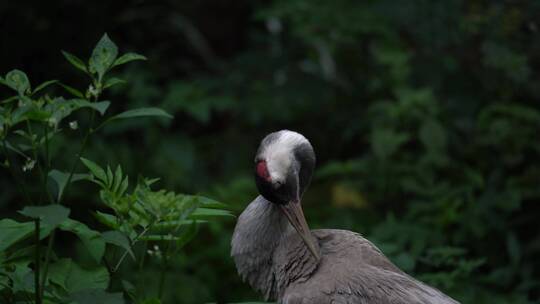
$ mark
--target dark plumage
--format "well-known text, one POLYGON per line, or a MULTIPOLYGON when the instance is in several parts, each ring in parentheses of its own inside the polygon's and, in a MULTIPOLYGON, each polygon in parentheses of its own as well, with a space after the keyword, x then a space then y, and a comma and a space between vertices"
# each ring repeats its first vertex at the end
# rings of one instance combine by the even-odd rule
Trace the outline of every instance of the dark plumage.
POLYGON ((239 218, 233 235, 231 252, 239 273, 252 287, 261 292, 267 300, 276 300, 280 303, 288 304, 305 303, 316 304, 337 303, 410 304, 426 304, 431 303, 444 304, 459 303, 435 289, 416 280, 400 270, 393 264, 370 242, 358 234, 350 231, 326 229, 309 231, 300 207, 300 199, 309 184, 315 163, 315 156, 309 142, 300 134, 285 130, 268 135, 262 142, 255 160, 257 164, 256 177, 257 185, 262 194, 249 204, 239 218), (262 160, 269 176, 261 176, 262 160))

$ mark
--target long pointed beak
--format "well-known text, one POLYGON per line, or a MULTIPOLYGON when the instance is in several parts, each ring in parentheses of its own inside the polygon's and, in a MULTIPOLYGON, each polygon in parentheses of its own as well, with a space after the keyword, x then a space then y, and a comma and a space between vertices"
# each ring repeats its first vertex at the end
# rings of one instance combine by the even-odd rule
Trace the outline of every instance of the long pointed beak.
POLYGON ((305 219, 301 205, 299 201, 291 201, 284 205, 280 205, 281 209, 287 217, 289 221, 298 233, 306 245, 309 250, 318 262, 320 259, 320 255, 314 239, 312 235, 305 219))

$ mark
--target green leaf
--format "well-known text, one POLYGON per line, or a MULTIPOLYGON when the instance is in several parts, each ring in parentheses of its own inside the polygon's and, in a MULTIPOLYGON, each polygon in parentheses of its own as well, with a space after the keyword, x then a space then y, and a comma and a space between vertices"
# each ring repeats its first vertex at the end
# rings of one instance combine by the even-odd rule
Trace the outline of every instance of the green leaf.
POLYGON ((35 94, 40 91, 53 84, 58 83, 58 80, 49 80, 51 81, 46 81, 35 88, 32 94, 35 94))
POLYGON ((20 223, 10 219, 2 219, 0 222, 0 252, 8 248, 14 244, 28 237, 34 230, 34 223, 30 222, 20 223))
POLYGON ((111 228, 118 229, 119 227, 118 222, 118 218, 115 216, 110 214, 99 212, 101 211, 96 211, 94 215, 99 222, 111 228))
POLYGON ((43 223, 52 227, 56 227, 61 223, 67 220, 70 212, 69 208, 56 204, 55 205, 39 206, 28 206, 18 212, 26 216, 34 219, 39 218, 43 223))
MULTIPOLYGON (((6 141, 5 143, 7 148, 10 150, 14 151, 16 153, 25 158, 27 158, 29 157, 20 150, 15 147, 10 143, 6 141)), ((19 131, 21 130, 16 130, 19 131)))
POLYGON ((116 168, 114 177, 114 181, 112 189, 113 193, 118 193, 118 191, 122 182, 123 174, 120 166, 119 164, 116 168))
MULTIPOLYGON (((26 222, 22 223, 9 219, 2 219, 0 222, 0 252, 8 248, 16 243, 25 239, 29 237, 34 234, 34 230, 35 226, 34 222, 26 222)), ((52 230, 52 226, 42 225, 40 228, 40 239, 44 239, 49 235, 52 230)))
POLYGON ((121 113, 110 118, 109 121, 121 119, 133 118, 138 117, 148 117, 152 116, 161 117, 172 118, 174 117, 163 110, 159 108, 155 108, 151 107, 149 108, 141 108, 129 110, 121 113))
POLYGON ((128 83, 124 80, 119 78, 112 77, 112 78, 107 79, 103 87, 105 89, 113 86, 115 85, 128 83))
POLYGON ((105 242, 100 233, 97 231, 91 229, 83 223, 72 219, 67 219, 59 225, 59 229, 66 231, 69 231, 76 234, 81 240, 88 251, 97 263, 100 263, 104 253, 105 249, 105 242))
POLYGON ((198 195, 194 196, 186 195, 186 197, 191 197, 192 199, 196 199, 203 207, 210 208, 214 208, 225 209, 229 207, 225 204, 209 198, 202 196, 198 195))
POLYGON ((442 150, 446 148, 446 141, 447 143, 446 134, 444 128, 438 121, 431 119, 427 119, 422 125, 419 132, 419 137, 426 149, 431 152, 437 152, 442 150))
POLYGON ((0 104, 5 104, 10 102, 15 101, 19 99, 19 96, 14 96, 10 97, 1 101, 0 100, 0 104))
POLYGON ((89 289, 78 292, 71 295, 71 301, 75 301, 69 304, 77 303, 75 304, 93 304, 97 303, 110 304, 125 304, 122 293, 109 293, 104 290, 100 289, 89 289))
POLYGON ((14 293, 20 292, 24 292, 31 293, 34 289, 33 279, 34 275, 32 271, 28 266, 28 262, 20 262, 10 266, 15 268, 14 271, 6 273, 13 285, 10 290, 14 293))
POLYGON ((111 166, 107 166, 107 172, 106 170, 107 178, 107 185, 108 189, 113 190, 111 189, 114 181, 113 181, 114 179, 112 171, 110 167, 111 166))
MULTIPOLYGON (((67 184, 69 176, 69 174, 67 173, 56 170, 53 170, 49 172, 48 176, 56 183, 58 191, 57 192, 57 201, 59 201, 63 194, 63 192, 67 184)), ((72 182, 74 182, 87 179, 89 178, 89 174, 73 174, 71 181, 72 182)))
POLYGON ((88 73, 88 70, 85 63, 80 59, 76 56, 66 51, 62 51, 63 56, 75 67, 80 70, 86 73, 88 73))
POLYGON ((507 241, 506 243, 509 257, 512 264, 512 265, 516 265, 518 264, 521 257, 521 253, 520 244, 517 239, 514 233, 509 233, 507 237, 507 241))
POLYGON ((77 109, 85 107, 93 109, 100 113, 100 115, 104 115, 110 105, 110 101, 90 102, 88 100, 82 99, 72 99, 74 100, 69 100, 75 107, 75 109, 77 109))
POLYGON ((161 304, 161 301, 159 299, 155 298, 149 298, 144 300, 140 303, 143 304, 161 304))
POLYGON ((19 93, 19 95, 25 95, 25 93, 30 92, 30 83, 28 78, 26 74, 22 71, 15 69, 6 74, 6 76, 3 82, 4 84, 13 89, 19 93))
POLYGON ((180 237, 172 235, 147 235, 140 237, 140 240, 147 241, 158 242, 162 241, 165 242, 172 241, 176 241, 180 240, 180 237))
POLYGON ((128 176, 125 176, 125 177, 121 184, 118 193, 117 191, 117 195, 123 195, 127 189, 128 188, 129 182, 128 176))
POLYGON ((131 61, 138 60, 146 60, 148 59, 144 56, 136 53, 126 53, 115 60, 115 61, 112 67, 121 65, 131 61))
POLYGON ((403 132, 398 132, 391 129, 378 129, 374 129, 371 135, 371 144, 373 152, 376 156, 382 159, 386 159, 395 153, 399 148, 402 145, 409 140, 409 135, 403 132))
POLYGON ((72 87, 62 83, 59 83, 60 87, 61 86, 68 92, 74 96, 80 98, 84 99, 84 94, 78 90, 72 87))
POLYGON ((111 68, 118 54, 118 49, 116 45, 109 38, 107 34, 104 34, 100 41, 98 42, 93 51, 89 61, 90 70, 92 73, 97 72, 98 76, 98 79, 101 83, 101 80, 109 68, 111 68))
POLYGON ((136 287, 130 282, 126 280, 122 280, 122 285, 123 289, 128 296, 130 297, 133 302, 136 302, 137 296, 136 297, 137 292, 136 287))
POLYGON ((95 163, 87 159, 80 157, 82 158, 80 158, 84 165, 90 170, 91 174, 99 180, 105 182, 107 181, 107 177, 105 171, 95 163))
POLYGON ((165 221, 154 224, 153 229, 158 231, 175 229, 181 226, 191 225, 194 222, 198 224, 203 224, 209 222, 206 220, 175 220, 173 221, 165 221))
POLYGON ((182 248, 189 242, 194 238, 198 230, 198 226, 196 222, 197 221, 192 221, 192 224, 187 227, 187 229, 183 229, 181 234, 176 242, 178 248, 182 248))
POLYGON ((134 260, 135 260, 135 256, 131 248, 130 242, 128 238, 122 233, 118 231, 108 231, 101 234, 106 243, 112 244, 121 248, 127 251, 133 259, 134 260))
POLYGON ((197 208, 189 217, 189 219, 204 219, 214 217, 234 217, 234 216, 230 211, 219 209, 201 208, 197 208))
POLYGON ((56 283, 66 291, 70 293, 91 289, 105 289, 108 287, 110 278, 107 270, 101 266, 91 269, 83 269, 70 259, 60 259, 55 263, 50 265, 49 272, 49 281, 56 283))

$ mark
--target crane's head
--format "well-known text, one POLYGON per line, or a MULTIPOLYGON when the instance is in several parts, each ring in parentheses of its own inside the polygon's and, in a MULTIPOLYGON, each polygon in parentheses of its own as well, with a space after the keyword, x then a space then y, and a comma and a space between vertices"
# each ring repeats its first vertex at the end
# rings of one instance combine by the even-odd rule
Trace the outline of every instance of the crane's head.
POLYGON ((284 130, 268 134, 262 141, 257 152, 255 159, 255 178, 258 189, 261 195, 269 201, 279 206, 288 219, 291 224, 301 236, 308 248, 317 259, 319 259, 319 255, 306 222, 301 206, 301 199, 311 180, 315 164, 315 154, 313 148, 308 140, 302 135, 296 132, 284 130))

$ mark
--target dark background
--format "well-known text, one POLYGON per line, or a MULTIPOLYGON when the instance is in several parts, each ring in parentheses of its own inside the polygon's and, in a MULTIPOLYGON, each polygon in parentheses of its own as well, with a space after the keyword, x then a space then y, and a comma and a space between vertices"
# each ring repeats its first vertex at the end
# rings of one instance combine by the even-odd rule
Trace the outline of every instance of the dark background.
MULTIPOLYGON (((466 303, 539 303, 540 277, 540 238, 538 220, 540 205, 540 1, 363 1, 347 0, 325 1, 81 1, 18 1, 0 2, 0 74, 15 68, 25 71, 34 83, 56 78, 78 88, 89 81, 63 59, 60 49, 86 58, 105 31, 123 51, 134 51, 148 56, 148 61, 132 64, 115 72, 130 83, 107 94, 114 111, 143 106, 161 106, 176 117, 173 121, 135 120, 108 128, 89 147, 88 157, 102 163, 121 164, 130 174, 160 177, 162 187, 182 192, 204 194, 229 204, 237 215, 257 195, 252 176, 252 160, 259 141, 266 133, 285 128, 302 132, 314 145, 318 159, 317 175, 303 203, 311 228, 342 228, 358 231, 373 241, 401 268, 466 303)), ((260 299, 237 275, 228 252, 235 219, 207 224, 176 261, 167 278, 167 303, 235 302, 260 299)), ((89 211, 100 202, 91 187, 79 186, 65 200, 76 216, 94 226, 89 211)), ((22 206, 7 172, 0 174, 0 214, 11 215, 22 206)), ((157 271, 150 268, 142 273, 122 273, 140 282, 152 295, 157 271)), ((75 151, 69 137, 57 145, 58 156, 54 163, 67 167, 61 156, 75 151)), ((69 254, 84 254, 67 240, 63 245, 69 254)), ((0 98, 9 93, 2 88, 0 98)))

